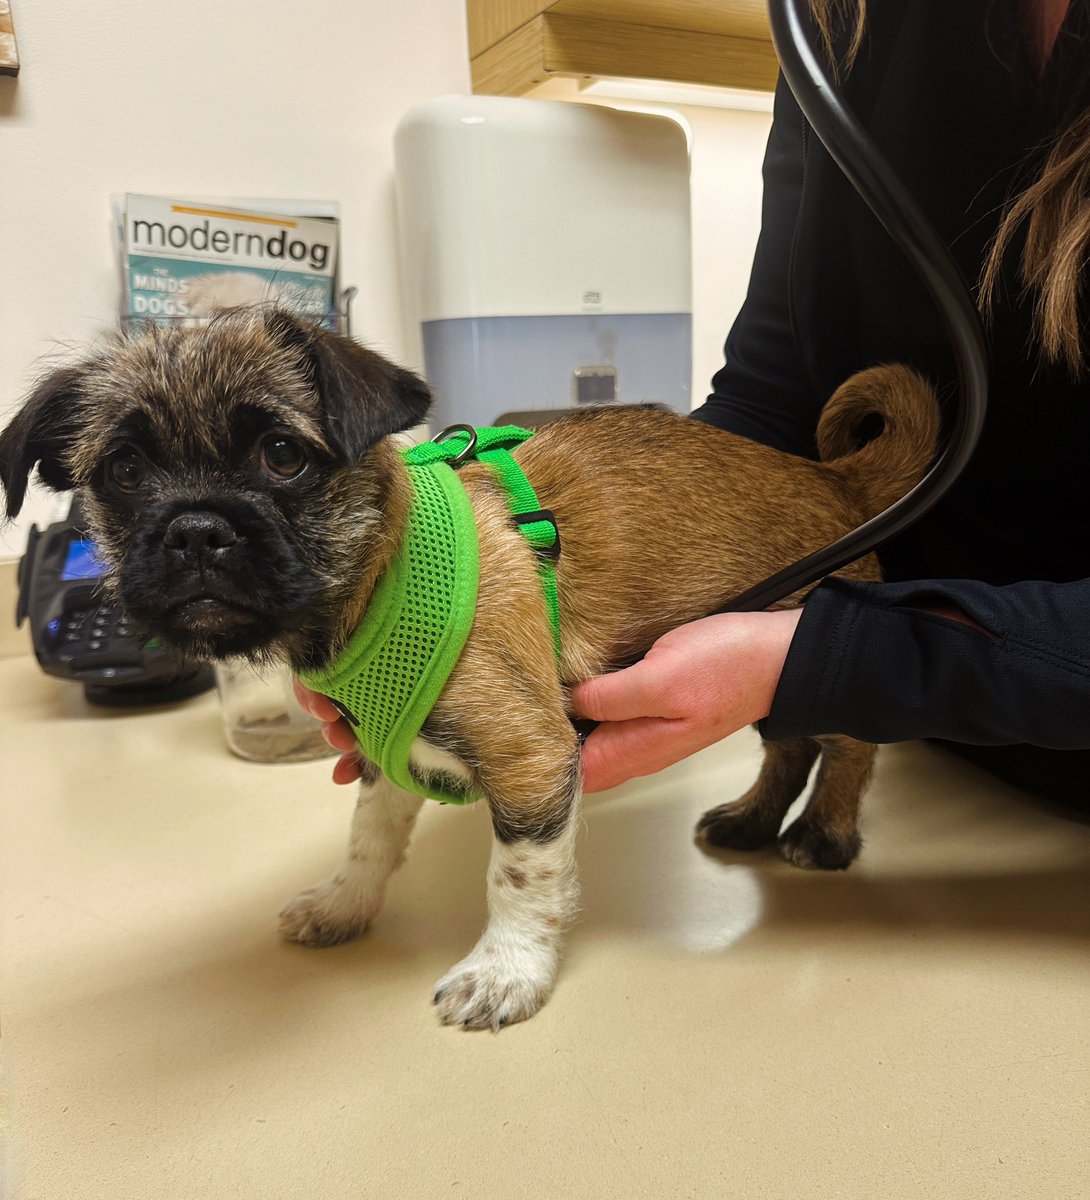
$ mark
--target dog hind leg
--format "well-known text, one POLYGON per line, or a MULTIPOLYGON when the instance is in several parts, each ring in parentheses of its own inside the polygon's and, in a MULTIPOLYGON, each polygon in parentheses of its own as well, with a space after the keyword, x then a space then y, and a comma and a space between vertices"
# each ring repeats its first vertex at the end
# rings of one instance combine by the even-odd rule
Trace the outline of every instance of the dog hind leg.
POLYGON ((776 840, 787 811, 804 789, 819 751, 818 741, 808 738, 797 738, 764 743, 764 758, 759 776, 751 789, 738 800, 723 804, 704 813, 696 827, 697 838, 710 846, 748 851, 769 845, 776 840))
POLYGON ((280 915, 280 932, 284 938, 312 947, 332 946, 363 933, 382 907, 389 878, 402 861, 422 799, 395 786, 367 762, 354 815, 344 864, 334 875, 299 894, 285 906, 280 915))
POLYGON ((833 870, 846 869, 856 857, 862 844, 857 825, 861 798, 871 777, 877 751, 874 745, 838 735, 818 737, 821 750, 821 762, 811 798, 802 814, 779 838, 780 850, 787 860, 800 867, 833 870))

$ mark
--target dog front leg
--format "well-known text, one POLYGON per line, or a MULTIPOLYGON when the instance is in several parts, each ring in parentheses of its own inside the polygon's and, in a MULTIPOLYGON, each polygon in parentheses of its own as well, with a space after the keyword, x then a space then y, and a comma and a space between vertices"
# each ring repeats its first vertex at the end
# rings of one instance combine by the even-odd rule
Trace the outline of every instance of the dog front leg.
POLYGON ((438 982, 434 1000, 444 1023, 496 1030, 534 1015, 549 996, 556 979, 563 933, 574 917, 578 902, 575 843, 579 806, 579 759, 576 751, 544 799, 539 794, 534 803, 485 787, 493 818, 494 837, 487 884, 489 923, 473 951, 438 982))
POLYGON ((383 905, 388 880, 403 858, 422 799, 393 785, 370 762, 365 762, 357 805, 354 813, 346 858, 340 869, 330 878, 298 894, 280 913, 280 931, 284 938, 312 947, 331 946, 363 933, 383 905))

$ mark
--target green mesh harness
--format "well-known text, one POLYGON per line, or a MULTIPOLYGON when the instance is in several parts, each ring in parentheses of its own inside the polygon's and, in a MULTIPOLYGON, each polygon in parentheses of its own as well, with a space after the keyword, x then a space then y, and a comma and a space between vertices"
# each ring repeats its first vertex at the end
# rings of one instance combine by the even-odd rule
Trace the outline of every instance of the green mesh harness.
POLYGON ((412 487, 412 500, 401 547, 380 580, 362 620, 342 653, 326 668, 299 676, 310 689, 328 695, 352 726, 363 753, 398 787, 445 802, 463 804, 478 798, 468 791, 450 791, 417 782, 409 770, 410 749, 460 656, 474 621, 479 575, 477 531, 469 499, 453 468, 474 457, 489 465, 506 490, 514 519, 539 557, 542 584, 557 654, 559 650, 559 618, 554 565, 560 540, 552 513, 540 509, 534 490, 509 451, 532 435, 531 431, 511 426, 475 430, 467 426, 452 426, 433 441, 402 451, 412 487))

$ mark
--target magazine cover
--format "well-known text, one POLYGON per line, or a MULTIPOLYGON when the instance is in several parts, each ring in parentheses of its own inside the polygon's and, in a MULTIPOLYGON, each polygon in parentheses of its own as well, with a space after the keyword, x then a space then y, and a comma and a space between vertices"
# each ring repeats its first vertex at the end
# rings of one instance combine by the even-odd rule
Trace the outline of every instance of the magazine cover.
POLYGON ((9 0, 0 0, 0 75, 17 75, 19 71, 19 59, 16 45, 9 0))
POLYGON ((204 319, 216 308, 256 303, 279 303, 337 327, 337 219, 265 211, 263 207, 239 208, 171 198, 128 194, 122 212, 123 267, 126 295, 126 318, 189 322, 204 319))

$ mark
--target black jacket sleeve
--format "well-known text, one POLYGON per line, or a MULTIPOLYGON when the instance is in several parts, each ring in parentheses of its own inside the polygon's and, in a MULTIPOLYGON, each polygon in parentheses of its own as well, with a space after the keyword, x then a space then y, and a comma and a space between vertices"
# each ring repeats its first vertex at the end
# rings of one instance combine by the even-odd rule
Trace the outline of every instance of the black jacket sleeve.
POLYGON ((1054 749, 1090 749, 1090 580, 1066 583, 1027 582, 998 587, 974 581, 937 581, 873 584, 831 579, 811 592, 787 658, 770 715, 761 725, 762 734, 771 739, 836 732, 877 744, 929 737, 984 746, 1025 744, 1054 749), (953 606, 972 618, 986 631, 923 611, 934 604, 953 606))
POLYGON ((802 200, 809 129, 790 91, 781 79, 776 90, 773 123, 763 165, 764 182, 761 227, 746 298, 725 344, 725 364, 712 379, 713 391, 703 406, 692 413, 695 419, 796 455, 817 458, 815 431, 823 399, 810 381, 791 314, 791 273, 796 224, 802 200))
MULTIPOLYGON (((1084 446, 1085 390, 1042 373, 1026 349, 1032 307, 1019 302, 1001 313, 1004 335, 995 337, 989 435, 952 497, 883 552, 886 575, 918 582, 871 584, 829 580, 810 594, 769 716, 761 727, 767 738, 839 732, 877 743, 932 737, 974 748, 975 760, 990 768, 1022 746, 1027 770, 998 772, 1036 787, 1041 769, 1059 775, 1058 759, 1072 760, 1070 795, 1090 793, 1090 581, 1001 585, 960 581, 966 576, 1002 580, 1078 579, 1087 574, 1085 472, 1071 449, 1084 446), (931 603, 961 608, 988 632, 926 612, 931 603)), ((726 341, 726 361, 696 419, 791 453, 816 458, 815 432, 823 401, 853 370, 885 361, 909 362, 943 388, 953 378, 945 336, 921 283, 826 155, 781 79, 765 161, 762 224, 746 300, 726 341)), ((1041 141, 1046 126, 1030 114, 980 22, 940 0, 903 5, 890 0, 868 11, 868 45, 845 83, 850 104, 921 203, 969 278, 975 278, 1018 163, 1041 141)))

